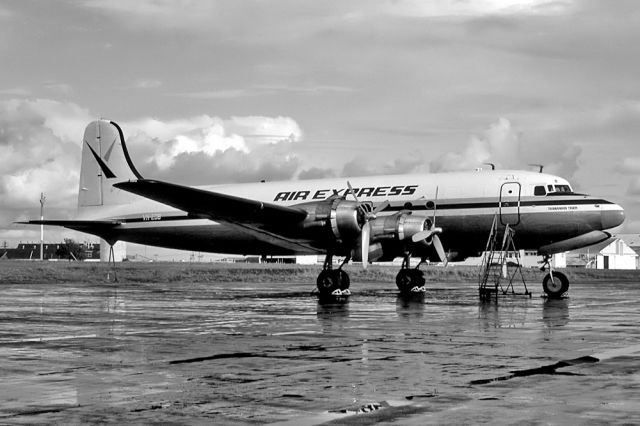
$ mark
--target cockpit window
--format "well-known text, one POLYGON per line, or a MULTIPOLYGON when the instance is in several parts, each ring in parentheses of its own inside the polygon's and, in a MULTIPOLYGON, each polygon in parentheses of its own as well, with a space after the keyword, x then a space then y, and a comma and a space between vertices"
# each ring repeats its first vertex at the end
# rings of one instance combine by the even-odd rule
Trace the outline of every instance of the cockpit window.
POLYGON ((534 195, 537 196, 541 196, 546 195, 546 191, 544 186, 535 186, 534 191, 534 195))
POLYGON ((559 193, 571 193, 572 191, 569 185, 555 185, 555 191, 559 193))
POLYGON ((534 186, 534 195, 536 196, 551 195, 565 195, 574 194, 570 186, 565 184, 559 185, 553 185, 549 184, 545 186, 544 185, 534 186))

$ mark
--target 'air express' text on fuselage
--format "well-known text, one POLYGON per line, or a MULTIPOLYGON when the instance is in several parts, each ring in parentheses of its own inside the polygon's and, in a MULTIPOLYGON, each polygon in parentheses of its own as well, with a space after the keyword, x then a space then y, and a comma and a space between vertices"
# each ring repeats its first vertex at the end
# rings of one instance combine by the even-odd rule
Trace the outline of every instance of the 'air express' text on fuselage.
MULTIPOLYGON (((350 194, 351 192, 348 188, 338 189, 326 189, 311 191, 307 190, 284 192, 280 192, 275 196, 273 201, 294 201, 321 200, 325 199, 332 195, 350 194)), ((353 193, 358 197, 386 197, 411 195, 416 192, 418 185, 403 185, 398 186, 385 186, 373 187, 353 188, 353 193)))

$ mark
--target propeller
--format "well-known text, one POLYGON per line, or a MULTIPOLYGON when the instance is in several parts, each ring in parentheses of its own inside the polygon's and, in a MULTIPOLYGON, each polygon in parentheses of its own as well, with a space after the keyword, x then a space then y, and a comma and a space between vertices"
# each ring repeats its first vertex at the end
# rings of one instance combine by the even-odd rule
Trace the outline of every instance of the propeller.
POLYGON ((376 218, 378 213, 386 209, 390 204, 388 200, 387 200, 371 210, 369 205, 361 203, 355 193, 352 186, 348 180, 347 185, 357 204, 357 208, 361 213, 364 219, 361 231, 361 258, 363 269, 366 269, 368 264, 368 259, 370 239, 371 230, 370 221, 376 218))
POLYGON ((440 260, 446 266, 448 262, 445 250, 438 235, 443 232, 442 228, 436 226, 437 198, 438 200, 438 187, 436 187, 433 216, 429 228, 417 233, 412 236, 412 241, 416 243, 423 241, 433 245, 440 260), (428 242, 429 238, 432 241, 428 242))

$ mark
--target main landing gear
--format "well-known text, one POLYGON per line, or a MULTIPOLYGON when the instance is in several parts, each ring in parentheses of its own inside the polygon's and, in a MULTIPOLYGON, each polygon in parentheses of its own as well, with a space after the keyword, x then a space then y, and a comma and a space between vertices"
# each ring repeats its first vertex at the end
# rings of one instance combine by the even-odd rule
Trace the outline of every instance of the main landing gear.
MULTIPOLYGON (((333 255, 328 254, 325 258, 323 269, 317 277, 317 289, 320 297, 343 297, 351 295, 349 288, 350 284, 350 277, 342 268, 350 261, 351 257, 347 256, 337 269, 333 269, 333 255)), ((418 268, 424 261, 423 259, 415 268, 411 268, 410 263, 410 254, 405 254, 401 268, 396 277, 396 283, 401 294, 411 294, 422 293, 426 292, 425 285, 426 282, 423 271, 418 268)))
POLYGON ((106 277, 108 282, 118 282, 116 267, 116 262, 114 250, 114 246, 115 242, 114 243, 108 242, 109 246, 109 250, 108 267, 107 275, 106 277))
POLYGON ((545 255, 543 258, 541 270, 544 271, 548 268, 550 272, 543 278, 543 289, 549 299, 559 299, 569 290, 569 282, 567 277, 563 273, 555 271, 554 272, 550 262, 551 256, 545 255))
POLYGON ((333 269, 333 255, 328 254, 325 258, 323 269, 317 277, 317 288, 321 297, 332 296, 340 297, 343 296, 348 296, 351 294, 349 289, 350 283, 349 275, 342 269, 344 265, 348 263, 351 257, 347 256, 338 269, 333 269))
POLYGON ((422 270, 418 269, 423 262, 422 260, 413 270, 410 266, 410 254, 405 254, 401 268, 396 277, 396 284, 401 293, 401 294, 418 293, 425 293, 425 285, 426 281, 422 270))

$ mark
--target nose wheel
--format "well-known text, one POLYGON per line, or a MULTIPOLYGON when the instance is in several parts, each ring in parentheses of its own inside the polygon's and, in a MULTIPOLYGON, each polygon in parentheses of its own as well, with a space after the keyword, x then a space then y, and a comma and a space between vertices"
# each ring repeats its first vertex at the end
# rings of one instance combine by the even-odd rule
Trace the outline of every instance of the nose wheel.
POLYGON ((562 297, 567 291, 569 287, 569 282, 567 277, 563 273, 557 272, 551 272, 545 276, 543 282, 543 289, 546 294, 549 298, 553 298, 557 299, 562 297))
POLYGON ((543 263, 541 270, 549 269, 549 273, 544 277, 542 285, 543 285, 543 289, 548 298, 557 299, 561 298, 569 289, 569 281, 565 274, 553 270, 550 261, 550 256, 544 256, 542 263, 543 263))

